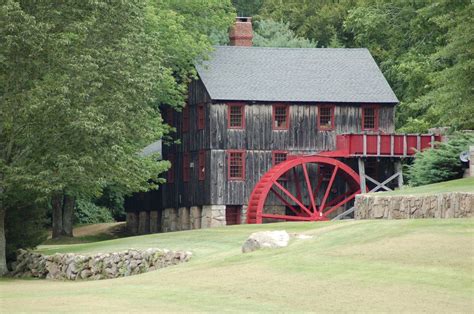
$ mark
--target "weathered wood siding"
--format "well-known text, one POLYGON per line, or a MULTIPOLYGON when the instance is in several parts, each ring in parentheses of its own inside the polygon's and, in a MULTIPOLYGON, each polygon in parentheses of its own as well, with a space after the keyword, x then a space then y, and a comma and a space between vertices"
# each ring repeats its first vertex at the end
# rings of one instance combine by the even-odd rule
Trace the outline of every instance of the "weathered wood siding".
MULTIPOLYGON (((288 151, 289 154, 306 154, 335 149, 336 133, 361 133, 362 119, 362 109, 360 104, 335 104, 335 129, 330 131, 321 131, 317 129, 318 113, 318 104, 289 104, 289 130, 272 130, 272 103, 249 103, 245 105, 245 129, 227 129, 227 103, 219 102, 212 102, 201 81, 194 81, 190 86, 188 98, 189 114, 189 132, 182 132, 182 113, 175 113, 173 122, 177 130, 176 137, 182 143, 164 147, 164 159, 170 153, 175 154, 175 182, 162 186, 164 207, 173 207, 216 204, 229 205, 239 205, 246 204, 250 193, 262 174, 272 167, 272 151, 277 150, 288 151), (226 151, 230 149, 246 150, 246 181, 228 181, 226 151), (206 150, 206 180, 198 181, 198 154, 200 150, 206 150), (183 182, 183 152, 189 152, 191 163, 195 166, 190 168, 190 182, 183 182), (198 104, 205 104, 205 128, 198 131, 198 104)), ((381 105, 379 109, 379 131, 387 133, 394 133, 394 105, 381 105)))

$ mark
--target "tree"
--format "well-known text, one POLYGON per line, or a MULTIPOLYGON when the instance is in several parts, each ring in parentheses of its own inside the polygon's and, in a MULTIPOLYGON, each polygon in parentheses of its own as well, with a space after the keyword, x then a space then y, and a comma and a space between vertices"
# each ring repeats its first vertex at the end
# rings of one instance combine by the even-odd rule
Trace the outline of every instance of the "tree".
POLYGON ((413 164, 409 167, 408 176, 410 185, 415 186, 423 185, 461 178, 464 171, 463 166, 459 157, 462 152, 469 150, 469 146, 474 145, 474 136, 471 134, 455 134, 450 136, 450 139, 446 142, 441 143, 438 148, 425 150, 427 151, 418 152, 413 164))
POLYGON ((255 22, 255 30, 253 40, 253 45, 263 47, 279 47, 302 48, 315 48, 317 44, 307 39, 296 36, 294 32, 289 28, 289 24, 282 22, 278 22, 271 20, 263 20, 255 22))
POLYGON ((177 108, 183 107, 187 82, 194 73, 193 63, 211 49, 207 34, 216 27, 228 27, 234 16, 230 2, 212 1, 187 2, 173 1, 158 2, 138 1, 70 1, 66 3, 56 3, 3 0, 0 4, 0 100, 1 105, 0 118, 0 275, 6 272, 5 257, 4 216, 8 205, 4 196, 19 186, 39 194, 42 200, 52 200, 56 234, 72 234, 72 211, 75 198, 97 196, 107 182, 120 182, 122 188, 131 191, 144 191, 156 187, 157 175, 167 169, 169 162, 156 160, 156 156, 141 156, 137 152, 150 143, 162 137, 169 129, 162 121, 159 111, 161 103, 177 108))

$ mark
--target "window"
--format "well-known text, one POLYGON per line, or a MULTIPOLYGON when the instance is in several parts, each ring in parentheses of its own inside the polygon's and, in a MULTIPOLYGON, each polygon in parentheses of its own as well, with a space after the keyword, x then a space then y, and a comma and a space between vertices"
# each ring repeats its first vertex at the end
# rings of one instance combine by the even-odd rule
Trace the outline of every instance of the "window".
POLYGON ((374 106, 368 106, 362 108, 362 130, 377 130, 378 128, 378 108, 374 106))
POLYGON ((190 157, 189 153, 184 153, 183 156, 183 181, 185 182, 189 182, 190 178, 190 157))
POLYGON ((228 176, 229 180, 244 180, 245 178, 245 152, 243 151, 228 151, 228 176))
POLYGON ((199 151, 198 160, 198 169, 199 173, 198 177, 200 181, 206 180, 205 179, 205 169, 206 159, 206 155, 204 150, 200 150, 202 151, 199 151))
POLYGON ((182 123, 183 121, 182 130, 184 132, 188 132, 189 130, 189 108, 186 104, 186 107, 183 108, 182 117, 183 118, 182 123))
POLYGON ((167 173, 167 183, 174 183, 175 175, 175 158, 174 154, 169 154, 168 157, 169 162, 170 160, 171 166, 167 173))
POLYGON ((199 104, 197 108, 198 110, 198 130, 203 130, 205 127, 205 108, 204 104, 199 104))
POLYGON ((245 105, 241 104, 229 104, 228 107, 228 128, 235 129, 241 129, 245 128, 245 105))
POLYGON ((334 128, 334 106, 321 106, 317 109, 319 109, 318 129, 323 130, 333 130, 334 128))
POLYGON ((285 151, 273 151, 272 154, 272 162, 273 166, 278 165, 278 164, 287 160, 287 155, 289 154, 285 151))
POLYGON ((289 126, 289 107, 286 105, 274 105, 273 108, 273 130, 287 130, 289 126))

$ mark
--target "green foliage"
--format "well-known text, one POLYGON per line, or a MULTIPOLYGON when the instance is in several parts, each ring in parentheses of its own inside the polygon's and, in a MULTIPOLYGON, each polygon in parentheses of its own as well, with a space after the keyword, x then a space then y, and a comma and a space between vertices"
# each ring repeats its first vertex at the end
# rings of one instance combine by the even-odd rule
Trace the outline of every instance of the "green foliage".
POLYGON ((265 0, 259 12, 259 17, 263 19, 272 19, 278 21, 288 22, 298 36, 309 39, 318 44, 319 47, 329 47, 336 36, 343 38, 345 35, 343 31, 343 22, 348 10, 354 6, 357 1, 351 0, 338 0, 340 1, 324 0, 317 1, 309 0, 265 0))
POLYGON ((102 223, 113 222, 115 221, 112 215, 110 210, 106 207, 98 206, 92 202, 87 200, 77 200, 76 203, 74 215, 75 215, 75 224, 89 224, 102 223))
POLYGON ((438 126, 450 126, 456 129, 474 129, 474 19, 474 4, 468 0, 453 1, 449 0, 434 1, 428 0, 413 1, 399 0, 345 0, 337 1, 325 0, 321 1, 297 0, 266 0, 259 12, 261 19, 271 18, 289 23, 290 28, 299 36, 313 40, 321 47, 365 47, 369 49, 400 100, 400 105, 397 109, 397 126, 400 131, 426 132, 428 128, 438 126))
POLYGON ((418 152, 413 164, 409 167, 408 176, 410 185, 415 186, 423 185, 461 178, 463 173, 463 167, 459 157, 460 153, 464 151, 468 151, 470 145, 474 145, 474 134, 457 134, 451 137, 449 141, 441 143, 436 149, 429 149, 422 152, 418 152))
POLYGON ((289 28, 289 24, 287 23, 270 20, 262 20, 254 23, 255 30, 254 34, 253 43, 254 46, 265 47, 279 47, 302 48, 311 48, 316 47, 316 43, 315 43, 310 40, 296 36, 294 32, 289 28))
POLYGON ((124 193, 117 186, 111 185, 107 185, 103 190, 102 195, 92 202, 98 206, 108 208, 112 216, 115 221, 124 221, 126 217, 124 206, 124 193))
POLYGON ((232 0, 232 3, 236 10, 237 15, 239 16, 248 17, 252 17, 258 14, 258 13, 264 2, 264 0, 232 0))
POLYGON ((8 262, 15 260, 16 256, 16 251, 21 248, 26 249, 33 249, 38 245, 46 240, 47 234, 46 204, 42 203, 36 203, 29 192, 17 190, 16 193, 10 194, 6 196, 6 200, 10 206, 7 211, 5 219, 6 253, 6 257, 8 262))

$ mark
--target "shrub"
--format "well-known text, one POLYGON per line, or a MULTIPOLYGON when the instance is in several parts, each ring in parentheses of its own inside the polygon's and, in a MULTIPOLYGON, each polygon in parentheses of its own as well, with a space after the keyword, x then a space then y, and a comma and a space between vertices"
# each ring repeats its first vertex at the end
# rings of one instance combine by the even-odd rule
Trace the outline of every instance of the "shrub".
POLYGON ((447 142, 440 143, 439 147, 433 149, 429 149, 422 152, 418 152, 414 161, 408 170, 408 177, 410 185, 417 186, 461 178, 464 171, 462 163, 460 160, 459 156, 461 152, 468 150, 470 145, 474 145, 474 134, 458 134, 452 135, 447 142))
POLYGON ((96 223, 115 222, 110 211, 108 208, 95 205, 95 204, 88 200, 77 200, 75 210, 75 224, 91 224, 96 223))
POLYGON ((7 262, 15 261, 16 257, 16 251, 21 248, 24 249, 32 249, 43 242, 47 239, 47 220, 46 215, 47 209, 45 204, 35 203, 31 194, 22 192, 17 190, 14 195, 7 195, 9 207, 6 212, 5 221, 6 253, 7 262))

